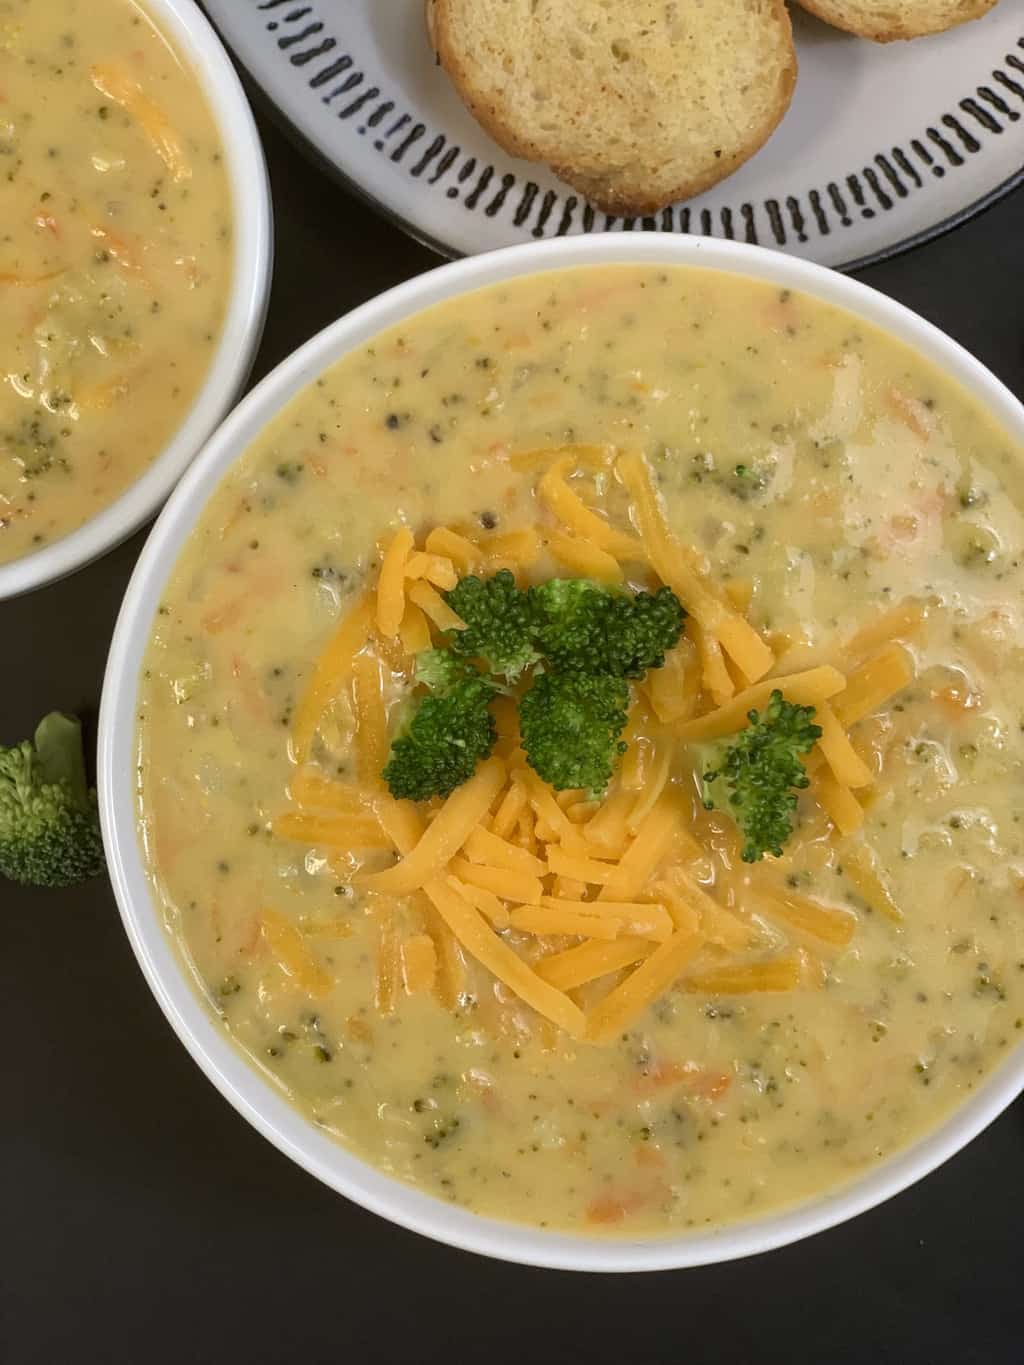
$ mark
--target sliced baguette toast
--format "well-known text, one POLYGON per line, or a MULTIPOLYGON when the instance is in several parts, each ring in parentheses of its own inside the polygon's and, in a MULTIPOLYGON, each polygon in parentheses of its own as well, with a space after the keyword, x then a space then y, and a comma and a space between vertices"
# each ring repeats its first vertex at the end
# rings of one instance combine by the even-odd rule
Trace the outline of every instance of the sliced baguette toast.
POLYGON ((833 26, 878 42, 887 42, 933 34, 981 17, 993 8, 998 0, 798 0, 803 8, 833 26))
POLYGON ((785 0, 428 0, 428 25, 437 56, 470 111, 507 153, 545 163, 605 212, 624 215, 648 213, 705 190, 732 172, 762 146, 788 108, 796 77, 796 58, 785 0))

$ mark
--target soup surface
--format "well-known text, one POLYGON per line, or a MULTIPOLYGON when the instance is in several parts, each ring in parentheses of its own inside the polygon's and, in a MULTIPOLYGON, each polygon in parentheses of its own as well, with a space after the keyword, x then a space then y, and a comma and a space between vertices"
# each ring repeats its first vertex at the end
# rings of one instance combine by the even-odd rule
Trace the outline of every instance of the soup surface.
MULTIPOLYGON (((658 1234, 750 1217, 839 1185, 933 1127, 1007 1054, 1024 1022, 1024 741, 1021 556, 1024 539, 1021 451, 951 382, 900 344, 821 302, 715 271, 618 267, 542 274, 456 300, 420 315, 341 360, 284 410, 230 471, 208 504, 166 587, 140 686, 138 811, 155 896, 204 993, 233 1040, 315 1122, 376 1166, 443 1198, 488 1215, 579 1231, 658 1234), (441 524, 475 538, 492 568, 510 545, 490 538, 538 526, 542 553, 518 574, 528 582, 567 570, 550 555, 558 519, 538 497, 533 455, 571 443, 603 443, 646 456, 672 530, 706 580, 743 608, 774 654, 773 676, 834 664, 852 681, 832 702, 871 778, 848 812, 816 768, 782 857, 745 864, 729 817, 701 807, 685 716, 660 730, 671 790, 688 810, 692 883, 706 892, 703 945, 656 1000, 601 1046, 544 1021, 443 932, 420 892, 384 909, 356 874, 393 856, 288 840, 276 825, 296 776, 295 719, 318 658, 380 568, 381 551, 403 523, 421 538, 441 524), (434 935, 441 964, 440 998, 394 979, 393 937, 434 935), (896 689, 864 690, 876 659, 909 661, 896 689)), ((308 753, 325 778, 370 782, 347 686, 328 706, 308 753)), ((580 467, 565 476, 580 498, 629 531, 629 501, 610 470, 580 467)), ((387 702, 408 691, 407 664, 393 648, 384 665, 387 702)), ((572 993, 586 1012, 625 974, 620 972, 572 993)), ((573 946, 500 931, 525 956, 573 946)), ((656 777, 652 764, 626 752, 638 798, 656 777)))
POLYGON ((3 183, 0 252, 0 563, 19 558, 74 530, 110 503, 140 476, 170 438, 195 398, 218 343, 233 257, 230 195, 218 132, 195 77, 134 0, 0 0, 0 175, 3 183))

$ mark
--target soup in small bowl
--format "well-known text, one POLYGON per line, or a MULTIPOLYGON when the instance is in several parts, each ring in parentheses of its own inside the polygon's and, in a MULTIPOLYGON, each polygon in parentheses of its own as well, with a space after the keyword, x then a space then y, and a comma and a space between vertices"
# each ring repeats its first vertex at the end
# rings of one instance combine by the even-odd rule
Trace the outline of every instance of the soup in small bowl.
POLYGON ((212 1078, 269 1137, 336 1188, 399 1221, 458 1245, 539 1264, 617 1270, 693 1264, 765 1249, 841 1220, 919 1177, 994 1116, 1021 1084, 1023 838, 1020 829, 1024 415, 1009 392, 933 328, 855 282, 751 247, 656 238, 532 246, 445 267, 356 311, 287 361, 228 420, 177 492, 144 551, 114 639, 101 716, 102 810, 116 889, 135 948, 172 1022, 212 1078))
POLYGON ((4 212, 0 238, 0 301, 5 321, 0 346, 0 598, 60 577, 112 546, 150 515, 240 391, 259 340, 269 281, 270 235, 268 186, 257 135, 239 83, 215 35, 191 0, 64 0, 44 5, 27 0, 0 0, 0 163, 4 178, 4 212))

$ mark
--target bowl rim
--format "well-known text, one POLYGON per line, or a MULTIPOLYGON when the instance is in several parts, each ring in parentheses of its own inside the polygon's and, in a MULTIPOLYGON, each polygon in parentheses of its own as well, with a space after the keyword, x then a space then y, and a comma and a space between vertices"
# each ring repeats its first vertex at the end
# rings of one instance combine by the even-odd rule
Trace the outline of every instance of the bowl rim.
POLYGON ((956 1153, 1003 1111, 1024 1088, 1024 1048, 1013 1049, 975 1092, 927 1135, 845 1184, 788 1209, 710 1231, 628 1240, 603 1240, 504 1222, 456 1208, 384 1174, 314 1128, 220 1028, 162 921, 143 869, 135 806, 135 713, 140 667, 162 590, 183 545, 224 472, 272 417, 327 366, 384 329, 443 300, 521 276, 582 265, 677 264, 719 269, 802 291, 855 314, 908 344, 962 384, 1016 438, 1024 442, 1024 405, 976 359, 932 324, 866 285, 815 264, 744 243, 653 235, 642 237, 574 238, 523 244, 439 266, 361 305, 313 337, 272 371, 228 417, 187 472, 150 533, 129 584, 110 646, 100 710, 98 771, 101 819, 110 873, 124 925, 146 979, 172 1027, 210 1081, 261 1134, 311 1174, 356 1203, 403 1227, 464 1250, 543 1268, 612 1272, 674 1269, 726 1261, 783 1246, 837 1225, 901 1192, 956 1153))
POLYGON ((144 14, 171 42, 174 50, 199 83, 212 114, 222 144, 227 170, 233 217, 234 248, 230 286, 217 347, 202 384, 171 438, 135 481, 80 526, 39 549, 0 565, 0 601, 57 581, 88 564, 127 538, 157 511, 196 454, 241 393, 249 375, 263 331, 269 297, 273 252, 273 230, 269 178, 257 128, 240 80, 215 30, 193 0, 138 0, 144 14))

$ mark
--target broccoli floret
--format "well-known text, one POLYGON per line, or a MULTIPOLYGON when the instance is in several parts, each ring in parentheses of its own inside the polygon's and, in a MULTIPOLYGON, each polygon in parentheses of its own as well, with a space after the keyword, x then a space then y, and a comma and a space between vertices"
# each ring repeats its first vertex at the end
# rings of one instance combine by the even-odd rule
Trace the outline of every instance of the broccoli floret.
POLYGON ((705 808, 725 810, 737 824, 745 840, 741 855, 744 862, 756 862, 767 853, 779 856, 792 831, 792 817, 797 804, 797 792, 809 785, 801 759, 821 735, 821 728, 813 723, 814 707, 791 704, 775 689, 761 715, 755 710, 748 712, 749 727, 738 734, 706 748, 702 754, 702 792, 705 808))
POLYGON ((446 650, 436 649, 428 649, 417 655, 415 661, 415 681, 435 693, 442 694, 448 691, 457 683, 469 678, 479 676, 476 669, 467 661, 446 650))
POLYGON ((665 652, 678 642, 686 613, 673 591, 663 586, 655 595, 644 593, 632 594, 583 579, 553 579, 532 589, 529 594, 539 648, 552 670, 640 678, 650 669, 663 665, 665 652))
POLYGON ((76 719, 54 711, 39 723, 33 739, 10 748, 0 748, 0 874, 14 881, 48 887, 69 886, 98 874, 104 865, 95 791, 87 787, 80 721, 76 719))
POLYGON ((473 576, 462 579, 445 596, 447 603, 466 624, 466 629, 450 631, 447 637, 455 653, 465 658, 480 658, 490 672, 514 680, 539 658, 533 642, 533 629, 528 594, 519 590, 511 573, 504 569, 486 580, 473 576))
POLYGON ((472 776, 479 761, 489 756, 497 737, 496 725, 488 707, 498 689, 467 662, 443 650, 427 650, 416 657, 416 681, 430 689, 430 694, 414 703, 402 728, 392 744, 389 760, 382 773, 395 799, 426 800, 435 796, 445 797, 472 776))
POLYGON ((520 733, 529 765, 556 790, 582 788, 596 795, 604 791, 611 776, 614 759, 627 748, 618 740, 627 722, 629 687, 624 679, 607 675, 595 676, 578 673, 539 673, 519 704, 520 733))

